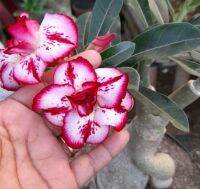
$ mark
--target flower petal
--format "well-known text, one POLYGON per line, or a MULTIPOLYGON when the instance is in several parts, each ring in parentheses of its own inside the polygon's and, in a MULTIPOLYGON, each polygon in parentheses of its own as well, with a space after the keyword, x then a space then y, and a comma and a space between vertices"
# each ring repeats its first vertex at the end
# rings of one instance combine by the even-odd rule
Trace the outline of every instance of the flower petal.
POLYGON ((126 92, 126 95, 123 99, 121 105, 123 107, 128 111, 129 111, 133 108, 134 104, 134 100, 132 96, 131 97, 130 93, 126 92))
POLYGON ((93 110, 94 105, 96 104, 96 100, 98 84, 97 82, 86 82, 82 85, 83 89, 83 90, 79 92, 74 93, 73 95, 69 97, 71 102, 76 105, 77 110, 80 116, 85 116, 90 114, 93 110))
POLYGON ((99 125, 104 126, 111 126, 115 128, 115 130, 119 131, 124 128, 125 125, 127 121, 127 111, 122 109, 122 108, 109 109, 98 107, 96 107, 94 119, 94 122, 99 125))
POLYGON ((98 89, 97 96, 98 105, 104 108, 113 108, 118 106, 121 104, 122 100, 125 96, 128 84, 128 75, 126 74, 121 74, 121 75, 110 79, 100 84, 100 86, 98 89))
POLYGON ((83 86, 82 85, 86 82, 96 82, 97 79, 96 74, 91 64, 85 59, 81 57, 78 57, 78 58, 67 62, 60 65, 57 68, 54 75, 54 83, 57 84, 68 84, 74 87, 76 91, 78 91, 82 90, 83 86))
POLYGON ((29 56, 28 56, 22 60, 21 61, 20 63, 15 65, 14 72, 14 76, 17 81, 23 84, 35 84, 40 82, 44 71, 47 65, 47 64, 42 61, 40 57, 33 55, 29 56))
POLYGON ((1 67, 0 72, 0 77, 2 85, 3 88, 7 90, 14 91, 16 91, 20 86, 20 84, 14 79, 13 75, 14 69, 13 65, 9 64, 5 64, 1 67))
POLYGON ((95 71, 97 75, 97 80, 99 83, 103 83, 108 81, 114 78, 122 75, 123 73, 119 70, 115 68, 99 68, 95 70, 95 71))
POLYGON ((37 53, 43 60, 47 62, 51 62, 69 55, 77 46, 78 37, 78 33, 76 25, 74 21, 70 17, 60 14, 49 14, 47 13, 44 18, 41 24, 39 32, 40 39, 40 43, 38 49, 37 48, 37 53))
POLYGON ((15 64, 21 60, 21 56, 17 54, 9 54, 5 53, 5 49, 0 49, 0 69, 2 65, 7 64, 13 64, 13 65, 15 64))
POLYGON ((104 126, 98 125, 94 123, 91 128, 91 132, 89 136, 86 141, 87 143, 94 144, 98 144, 102 142, 107 138, 109 131, 109 126, 104 126))
POLYGON ((91 122, 92 115, 81 117, 76 110, 72 110, 65 116, 64 121, 63 134, 62 132, 63 138, 67 144, 69 146, 76 149, 83 147, 87 139, 90 134, 91 130, 92 120, 91 122))
POLYGON ((32 45, 31 44, 24 41, 19 41, 12 39, 8 40, 7 39, 5 53, 10 54, 16 54, 14 53, 19 54, 25 56, 26 56, 32 52, 34 50, 32 45))
POLYGON ((13 74, 14 66, 20 59, 20 56, 15 54, 9 55, 4 53, 4 50, 0 50, 0 78, 2 85, 2 87, 8 90, 17 90, 20 86, 18 82, 13 78, 13 74))
POLYGON ((35 20, 28 19, 27 17, 22 15, 22 16, 17 17, 16 22, 12 24, 9 25, 7 29, 8 29, 8 31, 14 39, 21 41, 23 41, 27 42, 31 44, 34 44, 36 41, 36 35, 39 29, 39 25, 37 21, 35 20))
POLYGON ((58 111, 61 109, 59 108, 63 108, 62 111, 67 110, 65 111, 69 111, 72 107, 71 103, 70 102, 67 97, 68 96, 70 96, 74 91, 74 89, 68 85, 55 85, 53 84, 48 86, 43 89, 37 94, 33 100, 33 109, 36 110, 41 110, 39 109, 48 110, 54 110, 54 113, 57 109, 58 111))
POLYGON ((57 114, 50 110, 51 111, 44 111, 44 117, 52 124, 57 126, 61 126, 59 127, 63 126, 63 122, 64 116, 67 114, 65 113, 59 113, 57 114))
POLYGON ((89 45, 87 49, 90 50, 97 50, 95 51, 100 52, 107 48, 116 37, 116 34, 114 33, 109 33, 103 36, 99 36, 94 39, 89 45))
POLYGON ((80 116, 85 116, 90 114, 93 110, 93 104, 91 103, 84 103, 86 104, 77 105, 76 107, 78 112, 80 116))

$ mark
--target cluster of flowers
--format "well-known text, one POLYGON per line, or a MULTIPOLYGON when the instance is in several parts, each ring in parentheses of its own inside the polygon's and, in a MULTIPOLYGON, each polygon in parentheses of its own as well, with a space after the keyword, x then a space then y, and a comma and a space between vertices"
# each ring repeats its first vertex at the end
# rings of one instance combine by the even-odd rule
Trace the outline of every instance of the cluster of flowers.
MULTIPOLYGON (((115 68, 102 68, 94 69, 90 63, 85 59, 81 57, 67 61, 65 57, 69 57, 78 46, 78 33, 76 24, 70 17, 60 14, 46 14, 40 26, 36 20, 29 19, 28 14, 21 14, 16 20, 16 22, 8 27, 8 31, 13 38, 8 40, 5 48, 0 49, 0 83, 3 88, 14 91, 23 86, 33 84, 39 83, 46 68, 51 64, 59 61, 54 74, 53 83, 43 89, 37 94, 33 100, 33 110, 42 112, 46 119, 54 125, 62 127, 62 134, 63 138, 70 147, 75 148, 79 148, 83 147, 85 143, 96 144, 101 142, 108 136, 110 126, 119 131, 124 128, 127 121, 127 115, 133 106, 133 97, 127 92, 128 80, 128 75, 115 68)), ((100 51, 104 47, 108 45, 110 41, 114 38, 113 34, 109 34, 105 36, 96 38, 88 47, 100 51)))

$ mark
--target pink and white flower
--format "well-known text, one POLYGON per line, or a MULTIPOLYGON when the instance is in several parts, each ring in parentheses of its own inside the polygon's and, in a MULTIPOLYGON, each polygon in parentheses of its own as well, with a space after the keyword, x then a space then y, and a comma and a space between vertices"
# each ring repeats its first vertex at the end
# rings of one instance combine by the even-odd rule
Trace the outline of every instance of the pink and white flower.
POLYGON ((74 22, 70 17, 60 14, 46 14, 40 26, 36 20, 29 19, 27 14, 22 14, 17 18, 16 22, 8 27, 8 31, 11 35, 12 39, 7 42, 6 48, 0 49, 0 79, 3 84, 3 87, 9 90, 14 90, 18 89, 21 85, 28 84, 34 84, 40 82, 44 71, 49 64, 59 59, 70 55, 74 50, 77 47, 78 35, 76 24, 74 22))
POLYGON ((37 111, 42 110, 44 115, 48 121, 55 125, 62 127, 62 135, 68 146, 75 148, 79 148, 83 147, 85 143, 96 144, 102 142, 108 135, 110 127, 112 127, 116 130, 119 131, 124 128, 127 121, 127 113, 132 109, 134 102, 132 96, 127 92, 128 80, 128 75, 115 68, 102 68, 94 69, 89 62, 81 57, 77 57, 79 58, 65 62, 58 66, 54 74, 54 83, 46 87, 36 95, 33 101, 33 109, 37 111))

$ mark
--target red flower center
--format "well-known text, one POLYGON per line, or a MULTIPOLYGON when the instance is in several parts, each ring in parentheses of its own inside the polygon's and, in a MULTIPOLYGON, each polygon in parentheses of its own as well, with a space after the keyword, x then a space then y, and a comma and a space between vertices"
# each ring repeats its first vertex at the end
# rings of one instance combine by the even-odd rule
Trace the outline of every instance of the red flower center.
POLYGON ((93 111, 93 107, 96 103, 97 95, 98 84, 93 82, 92 83, 88 82, 87 84, 88 84, 83 91, 78 92, 74 94, 69 97, 68 97, 73 104, 77 106, 82 107, 87 115, 93 111))

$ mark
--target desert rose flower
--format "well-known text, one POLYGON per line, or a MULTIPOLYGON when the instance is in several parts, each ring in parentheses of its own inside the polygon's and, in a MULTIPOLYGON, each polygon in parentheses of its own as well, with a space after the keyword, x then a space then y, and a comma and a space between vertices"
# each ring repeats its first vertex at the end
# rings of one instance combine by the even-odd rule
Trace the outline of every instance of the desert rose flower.
POLYGON ((14 90, 18 89, 21 85, 28 84, 34 84, 40 82, 44 71, 49 64, 59 59, 70 55, 74 50, 77 46, 78 34, 76 25, 73 20, 69 17, 61 14, 46 14, 40 26, 36 20, 29 19, 27 14, 22 14, 17 18, 16 22, 8 27, 8 31, 12 37, 12 39, 8 41, 5 48, 0 48, 0 78, 3 88, 10 90, 14 90))
POLYGON ((111 127, 118 131, 124 128, 127 121, 127 113, 132 109, 134 101, 131 95, 127 92, 128 80, 128 75, 115 68, 102 68, 94 69, 89 62, 81 57, 77 57, 79 58, 65 62, 58 66, 54 74, 54 83, 46 87, 36 95, 33 101, 33 109, 37 111, 42 110, 47 120, 54 124, 62 127, 62 135, 68 146, 75 148, 79 148, 83 147, 85 143, 94 144, 101 143, 107 136, 111 127))

